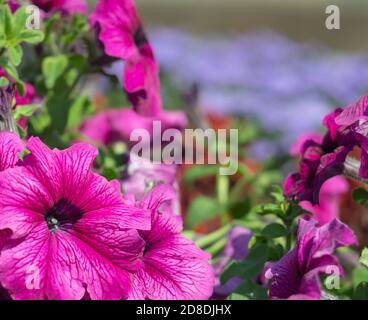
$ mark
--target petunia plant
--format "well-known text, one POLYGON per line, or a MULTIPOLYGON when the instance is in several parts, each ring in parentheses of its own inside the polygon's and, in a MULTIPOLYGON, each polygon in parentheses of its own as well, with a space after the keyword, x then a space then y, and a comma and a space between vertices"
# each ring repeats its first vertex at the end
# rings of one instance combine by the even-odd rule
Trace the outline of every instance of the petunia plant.
MULTIPOLYGON (((366 299, 368 295, 368 262, 367 245, 359 225, 344 217, 342 208, 368 208, 368 132, 368 97, 364 96, 356 102, 327 114, 322 120, 326 133, 313 132, 302 135, 290 149, 290 153, 260 161, 253 158, 254 146, 259 140, 278 139, 248 117, 226 118, 205 114, 200 108, 200 86, 176 86, 156 60, 156 51, 133 0, 100 0, 89 6, 85 0, 27 1, 0 1, 0 299, 142 300, 251 299, 366 299), (203 129, 236 129, 237 169, 231 176, 220 174, 225 165, 204 160, 205 164, 182 163, 162 163, 134 152, 134 132, 138 129, 148 133, 145 148, 155 144, 159 152, 172 141, 162 139, 156 144, 158 136, 170 129, 180 136, 188 126, 203 129), (281 181, 294 164, 299 169, 281 181), (153 123, 161 123, 158 132, 153 129, 153 123)), ((207 141, 203 146, 223 157, 231 143, 228 139, 216 144, 207 141)), ((193 147, 185 138, 179 146, 183 160, 193 147)))

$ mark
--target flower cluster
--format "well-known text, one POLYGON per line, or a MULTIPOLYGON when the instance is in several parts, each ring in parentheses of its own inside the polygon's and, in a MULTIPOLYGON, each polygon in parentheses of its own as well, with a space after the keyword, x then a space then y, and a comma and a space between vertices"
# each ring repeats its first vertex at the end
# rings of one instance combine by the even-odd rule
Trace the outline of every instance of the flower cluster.
POLYGON ((120 193, 120 184, 116 181, 109 182, 89 169, 98 151, 88 144, 76 144, 64 151, 51 150, 37 138, 30 138, 26 146, 29 153, 21 160, 17 155, 23 148, 21 141, 14 134, 0 133, 0 149, 1 165, 0 184, 2 191, 0 198, 0 228, 1 234, 0 283, 14 299, 80 299, 84 298, 99 299, 147 298, 154 299, 186 299, 207 298, 211 295, 213 286, 213 272, 208 262, 209 256, 196 247, 194 243, 180 235, 181 223, 173 214, 165 209, 164 203, 176 194, 168 186, 160 185, 138 203, 123 199, 120 193))
POLYGON ((301 157, 299 165, 299 172, 290 175, 286 180, 284 185, 285 195, 289 197, 294 197, 301 202, 305 200, 314 204, 319 203, 319 197, 320 189, 327 180, 335 176, 343 174, 345 167, 344 163, 348 155, 355 147, 359 147, 361 152, 360 161, 359 176, 363 179, 368 178, 368 169, 367 164, 368 160, 367 137, 367 119, 368 97, 364 96, 358 101, 350 105, 345 109, 340 108, 329 114, 324 118, 323 123, 327 127, 328 131, 322 139, 307 139, 300 147, 300 151, 301 157))
POLYGON ((338 260, 333 254, 336 248, 356 244, 357 242, 355 235, 348 227, 336 219, 320 227, 316 220, 307 216, 300 218, 299 223, 296 247, 290 251, 281 259, 275 263, 268 263, 265 272, 265 277, 271 280, 269 295, 271 299, 321 299, 321 289, 319 280, 319 276, 323 274, 328 275, 333 273, 337 276, 343 276, 343 270, 338 260))
POLYGON ((334 77, 316 74, 316 69, 330 70, 330 51, 307 44, 299 45, 273 33, 252 34, 237 37, 235 41, 220 39, 203 42, 181 33, 165 31, 151 34, 159 45, 158 57, 164 68, 162 74, 134 0, 98 0, 91 14, 86 0, 25 1, 9 0, 0 7, 0 299, 93 300, 234 299, 299 299, 350 298, 367 295, 366 270, 355 272, 357 267, 368 266, 367 249, 359 256, 356 247, 336 249, 368 243, 368 235, 359 217, 349 220, 345 216, 363 212, 362 206, 368 207, 368 191, 361 189, 355 190, 350 198, 351 187, 368 182, 368 95, 343 109, 330 110, 331 99, 344 102, 362 91, 368 78, 361 70, 367 59, 360 57, 335 57, 334 77), (276 151, 286 141, 267 135, 281 129, 288 133, 288 146, 298 132, 309 132, 315 119, 321 119, 323 114, 327 134, 311 133, 302 135, 291 149, 266 162, 257 159, 251 145, 269 139, 276 151), (36 5, 42 21, 39 28, 28 28, 26 4, 36 5), (228 113, 243 111, 240 117, 202 113, 198 106, 209 103, 228 113), (227 156, 227 148, 238 170, 231 176, 223 175, 224 164, 220 156, 227 156), (299 171, 288 176, 282 189, 283 171, 293 164, 291 155, 299 158, 299 171), (159 161, 174 143, 181 158, 169 163, 159 161), (331 284, 343 277, 346 270, 348 280, 341 291, 331 284), (182 131, 189 123, 197 128, 191 137, 182 131), (311 106, 304 120, 300 121, 300 107, 311 106), (273 112, 263 108, 264 101, 272 101, 273 112), (228 139, 220 141, 221 134, 232 129, 228 139), (216 164, 209 160, 212 150, 216 155, 216 164), (260 121, 259 125, 251 121, 254 114, 260 121), (164 110, 164 103, 170 104, 170 111, 164 110), (165 73, 175 68, 176 75, 165 73), (279 121, 287 116, 291 121, 279 121), (185 108, 187 114, 177 108, 185 108))

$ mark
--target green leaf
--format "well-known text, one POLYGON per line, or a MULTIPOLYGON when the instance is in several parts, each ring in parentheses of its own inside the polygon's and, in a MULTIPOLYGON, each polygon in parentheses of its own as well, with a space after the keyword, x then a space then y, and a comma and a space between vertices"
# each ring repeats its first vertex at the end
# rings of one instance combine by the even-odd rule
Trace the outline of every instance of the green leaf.
POLYGON ((36 30, 26 29, 21 32, 19 36, 19 40, 25 42, 32 44, 37 44, 43 41, 44 39, 44 33, 40 30, 36 30))
POLYGON ((4 32, 7 39, 10 39, 12 34, 12 17, 9 6, 4 6, 6 7, 2 9, 3 16, 2 20, 4 24, 4 32))
POLYGON ((235 289, 234 294, 239 295, 246 298, 246 300, 252 299, 253 300, 263 300, 267 299, 267 289, 255 283, 254 283, 253 279, 246 279, 240 286, 235 289))
POLYGON ((79 127, 79 126, 83 120, 86 114, 88 114, 90 109, 91 109, 91 104, 89 99, 85 96, 79 96, 73 103, 69 110, 68 118, 66 128, 71 129, 79 127))
POLYGON ((282 203, 284 201, 284 197, 283 190, 280 186, 276 185, 273 185, 272 188, 271 195, 277 203, 282 203))
POLYGON ((258 274, 263 267, 268 257, 268 246, 262 243, 257 243, 250 249, 246 258, 241 262, 232 262, 224 271, 221 276, 221 283, 226 283, 231 277, 238 276, 244 279, 251 279, 258 274))
POLYGON ((5 77, 0 77, 0 87, 5 87, 9 85, 9 80, 5 77))
POLYGON ((265 205, 259 205, 254 208, 254 210, 256 214, 265 215, 271 214, 274 215, 278 215, 283 212, 282 211, 279 204, 267 204, 265 205))
POLYGON ((286 229, 284 225, 277 223, 272 223, 268 225, 261 231, 261 235, 267 238, 274 239, 272 238, 277 238, 285 236, 288 234, 288 230, 286 229))
POLYGON ((9 57, 12 63, 16 66, 18 66, 21 62, 23 54, 23 51, 21 46, 20 45, 17 45, 13 46, 8 49, 9 57))
POLYGON ((354 293, 354 299, 357 300, 368 300, 368 282, 362 282, 355 288, 354 293))
POLYGON ((42 62, 42 72, 45 79, 45 84, 48 89, 50 89, 54 87, 56 82, 61 75, 63 74, 68 64, 68 59, 66 55, 57 55, 59 56, 54 56, 46 57, 42 62))
POLYGON ((354 201, 363 206, 368 207, 368 191, 362 188, 357 188, 359 189, 355 189, 352 194, 354 201))
POLYGON ((219 206, 218 202, 214 199, 208 197, 200 196, 195 199, 190 205, 188 210, 188 214, 186 220, 186 225, 189 229, 198 224, 216 216, 219 214, 219 206))
POLYGON ((5 34, 3 32, 3 28, 4 27, 0 26, 0 48, 3 48, 5 44, 5 39, 6 41, 5 34))
POLYGON ((21 96, 24 96, 25 92, 25 86, 24 82, 18 80, 16 83, 16 85, 18 92, 21 96))
POLYGON ((14 13, 13 17, 12 32, 12 36, 18 39, 19 41, 19 35, 21 32, 25 27, 26 21, 28 17, 27 12, 26 14, 26 9, 25 7, 21 7, 14 13))
POLYGON ((19 120, 22 117, 28 117, 32 116, 35 111, 38 107, 38 105, 32 104, 28 105, 22 105, 17 107, 14 112, 14 116, 15 120, 19 120))
POLYGON ((368 248, 364 248, 366 249, 363 249, 362 254, 361 252, 360 263, 362 264, 367 267, 368 267, 368 248))
POLYGON ((248 300, 250 299, 246 296, 241 294, 236 293, 232 293, 227 299, 228 300, 238 300, 236 301, 244 300, 248 300))
POLYGON ((354 287, 357 287, 360 283, 364 281, 368 281, 368 269, 364 267, 357 267, 359 268, 355 268, 352 273, 352 278, 354 287))

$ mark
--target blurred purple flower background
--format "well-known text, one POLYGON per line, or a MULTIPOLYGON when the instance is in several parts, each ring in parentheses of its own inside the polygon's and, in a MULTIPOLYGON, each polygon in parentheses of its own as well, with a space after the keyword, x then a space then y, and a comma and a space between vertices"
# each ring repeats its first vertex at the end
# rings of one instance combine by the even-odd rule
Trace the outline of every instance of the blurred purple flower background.
MULTIPOLYGON (((251 117, 260 122, 261 126, 271 132, 281 133, 279 145, 284 151, 301 134, 320 130, 321 118, 332 109, 346 104, 366 92, 368 80, 368 56, 361 54, 351 54, 339 53, 316 43, 297 43, 279 34, 270 31, 256 32, 228 37, 215 35, 199 37, 180 30, 160 28, 150 32, 150 39, 155 49, 162 72, 167 72, 178 87, 197 83, 199 87, 199 104, 204 110, 222 115, 239 114, 251 117)), ((269 140, 265 145, 264 141, 254 147, 253 153, 262 155, 266 150, 277 150, 269 140)))

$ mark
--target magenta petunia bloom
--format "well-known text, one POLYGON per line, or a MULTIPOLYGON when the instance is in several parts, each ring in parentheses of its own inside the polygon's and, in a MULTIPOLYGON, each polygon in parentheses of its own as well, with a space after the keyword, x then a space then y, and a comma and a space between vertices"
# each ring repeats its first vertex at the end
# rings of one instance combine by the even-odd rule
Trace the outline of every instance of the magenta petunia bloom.
POLYGON ((311 299, 321 299, 321 294, 320 275, 332 275, 343 276, 343 270, 338 260, 333 254, 336 248, 357 244, 357 240, 353 232, 346 225, 335 219, 322 226, 317 226, 317 221, 309 216, 300 217, 299 223, 296 247, 290 251, 276 263, 268 263, 265 273, 265 277, 271 280, 269 295, 270 299, 294 299, 298 300, 311 299))
MULTIPOLYGON (((18 155, 24 148, 23 143, 16 134, 9 132, 0 132, 0 172, 16 166, 19 161, 19 157, 18 155)), ((11 234, 10 234, 9 230, 0 230, 0 251, 7 240, 8 240, 11 234)), ((1 289, 1 284, 0 287, 1 289)))
POLYGON ((165 203, 170 200, 175 196, 175 190, 168 186, 161 185, 154 188, 138 205, 140 208, 152 210, 152 229, 149 231, 140 231, 141 236, 145 242, 145 249, 142 258, 143 266, 133 277, 133 289, 129 298, 134 300, 141 299, 151 299, 155 300, 178 299, 188 300, 199 299, 207 299, 211 296, 214 285, 214 272, 208 261, 210 259, 210 255, 201 250, 192 242, 180 234, 182 230, 182 222, 180 217, 172 214, 165 203))
POLYGON ((5 170, 11 168, 15 167, 19 160, 19 156, 18 155, 24 148, 23 144, 19 137, 15 134, 10 132, 2 131, 4 132, 0 132, 0 172, 5 170))
POLYGON ((9 0, 8 3, 8 4, 10 8, 11 12, 15 12, 19 7, 19 4, 17 0, 9 0))
POLYGON ((117 109, 112 109, 93 116, 86 120, 82 125, 80 129, 81 133, 83 134, 93 141, 108 145, 115 142, 122 141, 128 143, 130 142, 130 136, 133 130, 138 129, 145 129, 152 137, 152 127, 153 121, 160 121, 162 131, 169 128, 182 129, 187 125, 187 119, 184 113, 172 111, 163 112, 157 116, 153 117, 148 117, 142 116, 133 110, 124 108, 117 109))
POLYGON ((125 60, 124 73, 124 88, 129 99, 136 111, 145 116, 156 116, 162 111, 162 101, 160 91, 159 68, 154 56, 152 48, 145 34, 143 25, 139 16, 133 0, 100 0, 97 4, 90 18, 90 22, 92 26, 98 26, 99 34, 99 39, 103 43, 106 54, 110 56, 125 60))
POLYGON ((76 144, 65 151, 51 150, 37 138, 30 138, 27 147, 30 152, 19 166, 5 170, 0 175, 0 230, 6 230, 11 233, 10 238, 3 246, 0 256, 0 283, 9 292, 13 299, 81 299, 86 296, 92 299, 125 299, 130 293, 131 288, 130 273, 135 271, 143 264, 139 258, 143 253, 145 243, 137 230, 150 230, 150 213, 142 208, 134 208, 125 204, 119 192, 120 186, 115 182, 110 182, 89 170, 97 153, 96 149, 86 144, 76 144))
MULTIPOLYGON (((338 217, 339 212, 339 208, 340 196, 348 191, 349 187, 348 183, 344 177, 340 176, 336 176, 324 182, 320 190, 319 200, 319 204, 314 205, 307 200, 302 201, 299 203, 302 208, 314 214, 320 224, 325 224, 338 217)), ((290 154, 294 156, 302 156, 300 153, 303 148, 304 143, 307 141, 313 141, 317 143, 321 144, 323 140, 323 135, 318 133, 308 133, 300 136, 297 140, 295 144, 293 144, 290 150, 290 154)))
POLYGON ((321 142, 310 139, 306 140, 300 148, 301 158, 299 165, 299 172, 289 175, 284 184, 284 191, 286 196, 294 198, 300 201, 306 200, 310 202, 314 205, 319 203, 319 196, 320 190, 325 181, 335 176, 343 174, 345 168, 344 163, 349 153, 357 146, 361 148, 361 163, 359 171, 359 176, 364 179, 368 178, 368 124, 366 115, 368 106, 368 97, 362 97, 359 101, 348 106, 345 110, 341 109, 337 109, 325 117, 323 123, 327 127, 328 131, 321 142))
POLYGON ((61 13, 66 15, 69 14, 77 13, 86 14, 88 11, 88 7, 87 3, 83 0, 32 0, 33 5, 34 4, 47 13, 51 13, 56 11, 60 11, 61 13))
POLYGON ((308 201, 301 201, 299 204, 303 209, 313 214, 314 214, 320 225, 326 224, 339 216, 340 199, 342 195, 349 191, 349 185, 347 181, 344 177, 340 176, 335 176, 325 182, 322 186, 320 190, 320 199, 319 204, 314 205, 308 201))

